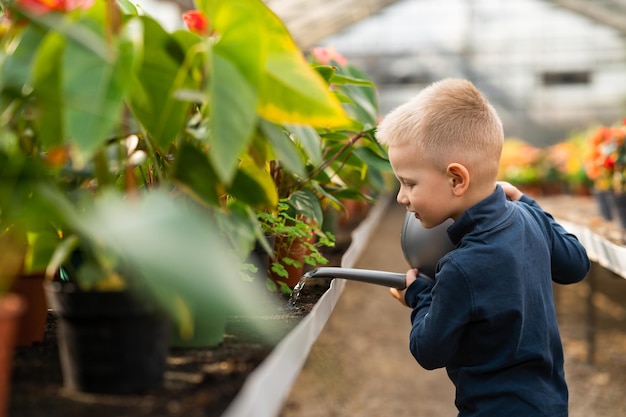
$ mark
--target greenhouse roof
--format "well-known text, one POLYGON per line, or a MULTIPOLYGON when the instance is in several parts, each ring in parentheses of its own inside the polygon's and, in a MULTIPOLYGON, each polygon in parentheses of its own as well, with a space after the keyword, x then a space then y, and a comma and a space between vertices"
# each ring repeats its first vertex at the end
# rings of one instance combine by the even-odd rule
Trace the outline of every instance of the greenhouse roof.
MULTIPOLYGON (((377 12, 381 9, 399 0, 265 0, 265 2, 287 25, 300 47, 305 48, 355 22, 377 12)), ((553 3, 562 7, 576 12, 600 23, 626 33, 626 0, 549 0, 553 3)))
POLYGON ((569 9, 585 16, 601 24, 611 27, 620 31, 626 34, 626 0, 550 0, 554 3, 562 7, 569 9))
POLYGON ((281 18, 292 34, 300 48, 306 49, 314 45, 320 40, 340 30, 345 27, 362 19, 397 1, 397 0, 275 0, 265 0, 266 4, 281 18))

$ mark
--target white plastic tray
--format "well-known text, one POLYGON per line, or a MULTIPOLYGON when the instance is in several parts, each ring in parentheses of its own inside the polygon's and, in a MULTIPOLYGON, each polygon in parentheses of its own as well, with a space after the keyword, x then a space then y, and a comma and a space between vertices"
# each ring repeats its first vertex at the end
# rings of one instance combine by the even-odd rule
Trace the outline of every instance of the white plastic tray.
POLYGON ((626 279, 626 247, 618 245, 610 241, 586 227, 581 225, 557 219, 558 222, 569 232, 575 235, 583 245, 587 251, 589 258, 603 267, 626 279))

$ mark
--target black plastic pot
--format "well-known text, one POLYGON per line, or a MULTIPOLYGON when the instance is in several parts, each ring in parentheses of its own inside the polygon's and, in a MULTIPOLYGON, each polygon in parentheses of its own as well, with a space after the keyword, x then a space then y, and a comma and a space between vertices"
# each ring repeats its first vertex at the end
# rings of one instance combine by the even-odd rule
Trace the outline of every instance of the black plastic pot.
POLYGON ((140 393, 162 385, 170 343, 170 321, 153 307, 134 298, 128 292, 92 292, 80 291, 73 283, 47 282, 45 288, 49 304, 57 318, 57 337, 65 388, 77 391, 95 393, 124 394, 140 393))
MULTIPOLYGON (((268 277, 268 269, 270 262, 270 255, 265 250, 259 241, 256 241, 253 249, 248 257, 247 262, 254 264, 257 268, 257 272, 255 274, 255 281, 259 282, 265 287, 265 282, 268 277)), ((275 245, 276 237, 272 235, 267 235, 265 238, 269 246, 273 249, 275 245)))

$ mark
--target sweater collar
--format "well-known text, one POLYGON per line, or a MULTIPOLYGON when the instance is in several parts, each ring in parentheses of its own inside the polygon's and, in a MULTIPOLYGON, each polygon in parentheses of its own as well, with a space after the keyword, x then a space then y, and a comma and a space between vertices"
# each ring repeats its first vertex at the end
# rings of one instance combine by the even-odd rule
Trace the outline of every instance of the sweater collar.
POLYGON ((494 225, 499 223, 501 216, 505 214, 506 210, 507 202, 505 194, 501 186, 497 185, 495 191, 488 197, 471 207, 462 214, 459 219, 452 224, 447 230, 449 238, 455 246, 459 244, 462 238, 467 234, 471 232, 480 232, 490 228, 494 225))

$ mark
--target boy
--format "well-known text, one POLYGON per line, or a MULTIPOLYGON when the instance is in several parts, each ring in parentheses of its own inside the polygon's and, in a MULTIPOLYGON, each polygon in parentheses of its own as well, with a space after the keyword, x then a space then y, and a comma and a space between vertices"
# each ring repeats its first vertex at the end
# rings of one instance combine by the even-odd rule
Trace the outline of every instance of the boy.
POLYGON ((456 247, 438 262, 434 279, 416 275, 418 270, 409 270, 406 276, 407 290, 390 289, 393 296, 413 309, 411 315, 410 350, 420 365, 427 369, 444 367, 456 388, 455 404, 460 416, 521 417, 543 416, 558 417, 568 415, 568 395, 563 366, 564 359, 553 300, 552 281, 563 284, 578 282, 586 276, 590 265, 585 249, 530 198, 510 184, 496 181, 503 140, 502 124, 493 107, 469 81, 457 79, 445 79, 426 88, 415 98, 391 112, 380 124, 377 135, 381 143, 387 145, 391 164, 400 184, 397 200, 416 216, 426 228, 435 227, 451 217, 455 222, 448 228, 448 236, 456 247))

